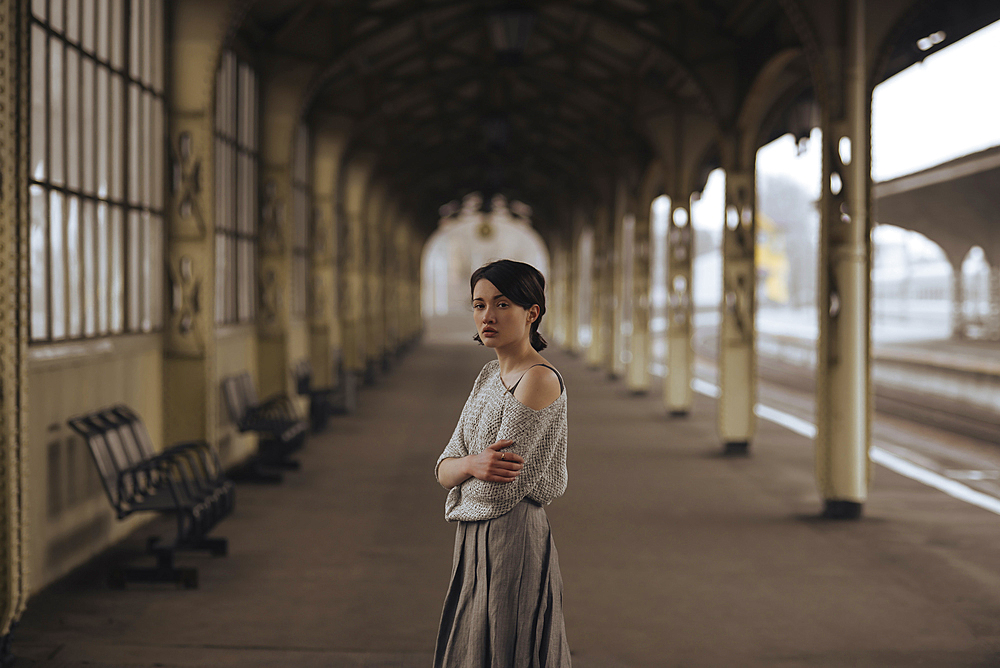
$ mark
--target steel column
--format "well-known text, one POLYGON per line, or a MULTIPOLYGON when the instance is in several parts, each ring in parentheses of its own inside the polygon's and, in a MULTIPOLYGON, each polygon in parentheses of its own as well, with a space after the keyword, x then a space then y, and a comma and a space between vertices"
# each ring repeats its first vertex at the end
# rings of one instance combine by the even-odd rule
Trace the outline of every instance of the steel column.
POLYGON ((667 292, 668 296, 667 315, 667 332, 668 338, 666 374, 664 381, 664 406, 671 416, 684 416, 690 412, 693 396, 691 385, 693 374, 694 353, 693 346, 693 320, 694 308, 692 294, 693 256, 693 234, 689 210, 682 200, 671 198, 671 207, 668 219, 667 248, 667 292))
POLYGON ((636 209, 633 233, 633 254, 631 307, 631 334, 630 357, 627 373, 627 383, 629 390, 635 393, 647 393, 650 385, 649 367, 650 361, 650 342, 649 327, 650 293, 651 203, 640 201, 636 209))
POLYGON ((827 108, 823 114, 823 193, 821 203, 819 298, 819 338, 817 354, 817 479, 825 502, 824 515, 833 518, 857 518, 867 495, 871 471, 869 456, 872 404, 870 369, 871 334, 871 236, 870 221, 871 193, 870 115, 871 89, 868 84, 865 36, 865 0, 852 0, 848 3, 847 40, 844 67, 844 118, 835 120, 827 108))
POLYGON ((951 338, 956 339, 962 339, 966 337, 966 322, 964 305, 965 301, 964 281, 962 269, 962 264, 961 259, 956 263, 952 261, 952 274, 953 278, 952 291, 952 329, 951 338))
POLYGON ((721 392, 718 419, 720 436, 727 454, 746 454, 755 429, 754 407, 756 392, 755 313, 755 170, 751 159, 743 170, 729 169, 726 174, 726 217, 722 241, 723 263, 723 294, 719 335, 719 383, 721 392))

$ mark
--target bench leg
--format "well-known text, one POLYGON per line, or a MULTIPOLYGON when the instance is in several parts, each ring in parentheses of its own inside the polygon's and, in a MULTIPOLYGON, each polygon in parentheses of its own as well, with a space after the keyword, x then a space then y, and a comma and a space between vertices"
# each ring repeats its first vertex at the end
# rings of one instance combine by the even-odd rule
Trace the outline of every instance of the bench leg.
POLYGON ((286 470, 300 470, 301 464, 298 460, 283 458, 282 459, 268 460, 263 461, 263 466, 286 470))
POLYGON ((255 457, 248 463, 230 470, 227 475, 231 479, 237 482, 264 484, 280 484, 283 480, 283 473, 270 469, 269 466, 260 461, 259 457, 255 457))
POLYGON ((203 537, 196 540, 179 547, 179 549, 189 550, 208 551, 211 555, 217 557, 228 555, 228 541, 226 538, 212 537, 203 537))
POLYGON ((113 589, 124 589, 128 582, 159 583, 175 583, 186 589, 194 589, 198 587, 198 574, 195 568, 178 568, 174 566, 174 548, 154 548, 157 564, 153 567, 121 567, 113 569, 108 575, 108 586, 113 589))

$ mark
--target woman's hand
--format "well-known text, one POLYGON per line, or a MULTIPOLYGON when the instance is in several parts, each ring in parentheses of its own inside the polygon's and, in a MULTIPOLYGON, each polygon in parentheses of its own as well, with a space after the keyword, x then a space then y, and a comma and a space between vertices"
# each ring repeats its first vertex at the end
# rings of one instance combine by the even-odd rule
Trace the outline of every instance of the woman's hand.
POLYGON ((445 458, 438 467, 438 479, 440 484, 448 490, 473 477, 486 482, 509 483, 515 479, 523 467, 524 460, 513 452, 501 452, 515 443, 511 440, 503 439, 491 445, 479 454, 458 458, 445 458))
POLYGON ((507 483, 513 482, 525 464, 523 458, 512 452, 502 452, 515 444, 512 440, 504 439, 496 442, 485 449, 479 454, 466 457, 468 473, 473 477, 486 482, 507 483))

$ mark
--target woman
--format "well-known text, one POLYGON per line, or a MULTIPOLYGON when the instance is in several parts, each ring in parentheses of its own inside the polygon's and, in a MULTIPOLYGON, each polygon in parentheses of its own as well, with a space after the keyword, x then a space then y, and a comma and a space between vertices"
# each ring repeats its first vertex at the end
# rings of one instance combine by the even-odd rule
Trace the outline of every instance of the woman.
POLYGON ((538 353, 547 346, 537 329, 545 312, 544 277, 533 266, 503 259, 478 268, 471 277, 472 305, 478 334, 474 339, 497 352, 497 360, 487 363, 476 380, 451 439, 438 461, 435 473, 440 484, 448 490, 445 519, 458 522, 451 583, 444 606, 435 654, 435 668, 563 668, 571 665, 562 612, 562 581, 555 547, 543 506, 563 494, 566 486, 566 393, 561 375, 538 353))

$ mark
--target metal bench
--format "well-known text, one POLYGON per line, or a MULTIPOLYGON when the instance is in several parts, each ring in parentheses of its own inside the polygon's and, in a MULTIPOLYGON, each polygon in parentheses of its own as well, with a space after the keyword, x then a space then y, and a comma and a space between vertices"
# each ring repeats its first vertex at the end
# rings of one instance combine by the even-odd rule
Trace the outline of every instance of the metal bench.
POLYGON ((324 428, 330 416, 352 413, 356 410, 357 398, 356 375, 345 372, 342 365, 338 364, 337 374, 338 382, 334 387, 313 387, 312 382, 312 367, 309 359, 303 359, 291 370, 297 393, 302 396, 308 396, 310 400, 310 421, 313 432, 319 432, 324 428))
POLYGON ((194 441, 177 444, 162 452, 156 452, 149 434, 138 415, 126 406, 117 405, 68 419, 68 425, 85 440, 99 472, 106 494, 119 519, 140 512, 155 512, 175 515, 177 525, 176 536, 171 544, 163 545, 159 537, 151 537, 147 543, 147 550, 156 557, 156 567, 118 567, 109 573, 109 586, 122 589, 127 582, 171 582, 194 589, 198 584, 197 569, 175 567, 175 552, 182 550, 205 550, 214 556, 224 556, 229 549, 226 538, 211 538, 206 535, 235 508, 235 486, 225 476, 216 453, 207 443, 194 441))
POLYGON ((289 469, 298 469, 300 464, 289 456, 304 445, 308 429, 308 422, 299 417, 290 399, 284 394, 278 394, 261 401, 249 373, 245 372, 222 379, 222 390, 230 417, 240 433, 253 432, 258 435, 258 455, 252 463, 250 477, 255 479, 276 482, 282 478, 279 474, 262 470, 269 467, 289 469))

